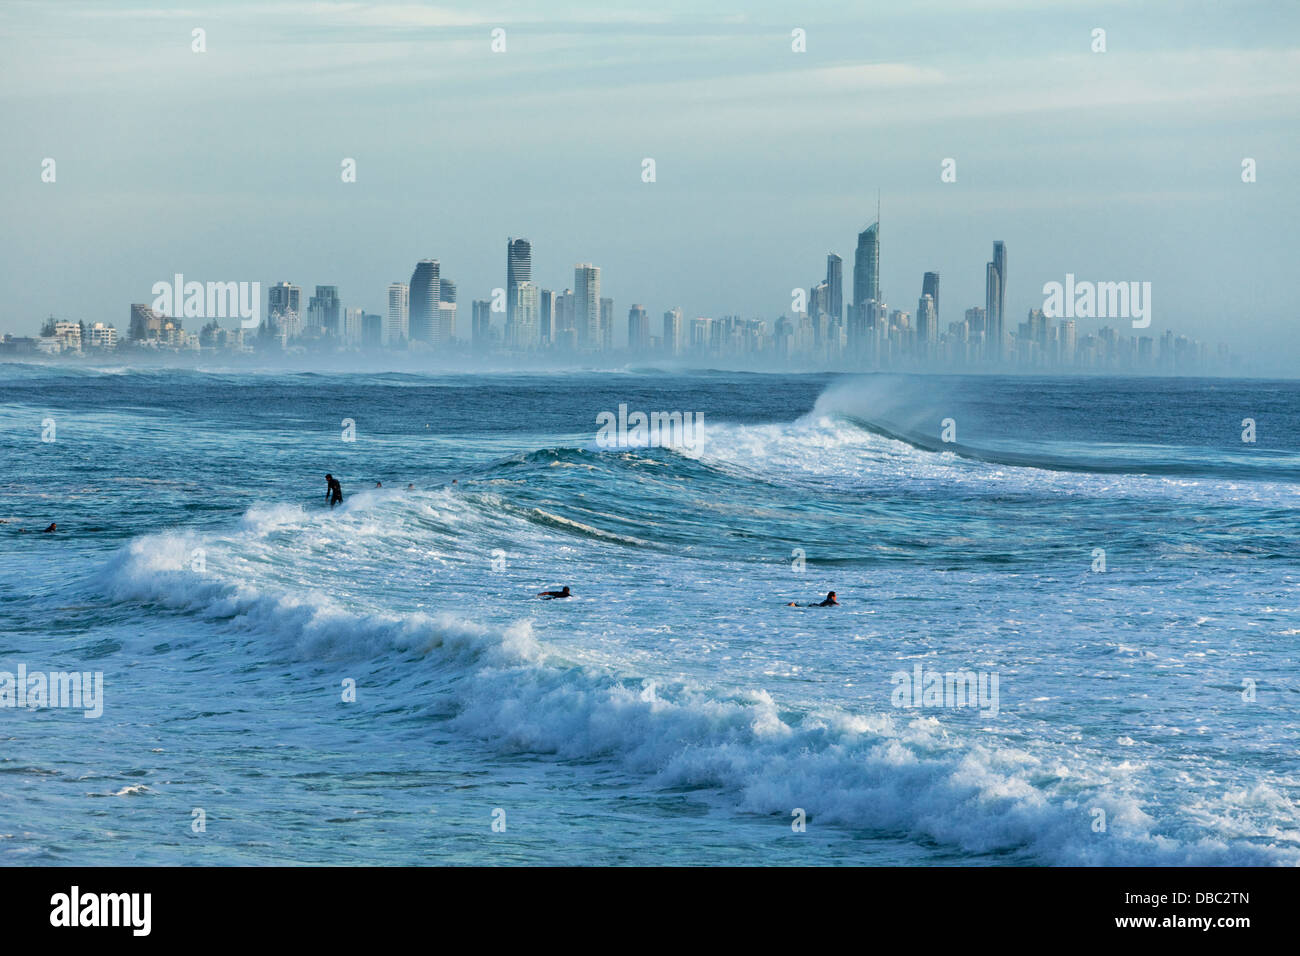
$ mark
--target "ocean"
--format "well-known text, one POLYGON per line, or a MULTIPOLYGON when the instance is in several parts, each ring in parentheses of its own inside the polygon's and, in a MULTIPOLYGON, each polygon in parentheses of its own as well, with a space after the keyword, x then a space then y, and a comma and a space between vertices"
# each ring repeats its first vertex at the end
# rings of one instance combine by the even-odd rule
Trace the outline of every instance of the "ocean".
POLYGON ((772 375, 639 369, 516 374, 335 373, 227 368, 170 369, 3 363, 0 376, 0 704, 6 672, 102 674, 102 695, 91 706, 18 707, 16 676, 0 709, 0 861, 6 864, 191 864, 1294 865, 1300 861, 1300 511, 1300 382, 1086 377, 772 375), (702 426, 646 436, 635 413, 674 412, 702 426), (325 505, 325 473, 341 479, 344 504, 325 505), (547 602, 536 594, 568 585, 574 597, 547 602), (833 589, 841 607, 788 607, 817 602, 833 589))

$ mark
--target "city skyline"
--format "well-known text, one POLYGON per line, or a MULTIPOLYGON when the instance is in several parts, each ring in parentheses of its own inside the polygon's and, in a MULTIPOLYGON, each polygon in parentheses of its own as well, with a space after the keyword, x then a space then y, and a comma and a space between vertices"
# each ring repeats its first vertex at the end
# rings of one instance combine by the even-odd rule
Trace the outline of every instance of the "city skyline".
MULTIPOLYGON (((1183 374, 1243 372, 1241 363, 1223 343, 1204 343, 1171 328, 1151 330, 1149 315, 1131 323, 1145 334, 1130 334, 1123 315, 1106 315, 1105 308, 1131 299, 1119 282, 1103 296, 1086 283, 1087 317, 1096 319, 1095 327, 1080 327, 1074 319, 1073 286, 1065 309, 1048 301, 1018 322, 1004 314, 1009 277, 1007 243, 995 239, 985 270, 985 305, 966 308, 960 320, 942 313, 939 295, 941 274, 924 272, 915 311, 891 306, 881 287, 879 218, 858 233, 853 278, 854 296, 879 296, 849 303, 846 321, 839 292, 843 261, 835 252, 826 255, 826 277, 806 289, 792 288, 792 308, 771 319, 730 314, 691 317, 678 305, 664 311, 662 335, 655 336, 647 307, 635 302, 621 322, 612 298, 601 295, 601 268, 591 263, 575 263, 572 289, 542 289, 532 281, 532 241, 508 238, 504 287, 493 287, 488 299, 474 299, 468 337, 456 334, 456 282, 440 273, 440 259, 424 258, 417 263, 409 281, 389 284, 387 314, 343 307, 336 285, 317 285, 303 319, 301 286, 281 280, 267 286, 264 319, 248 322, 232 308, 229 312, 244 328, 225 327, 208 312, 223 283, 202 283, 178 275, 155 304, 133 303, 124 340, 111 323, 84 323, 47 317, 40 338, 0 336, 0 354, 86 354, 128 346, 194 351, 357 353, 364 350, 411 350, 431 363, 469 353, 594 360, 655 359, 733 362, 763 368, 804 366, 847 370, 1154 371, 1183 374), (187 318, 205 323, 198 329, 183 327, 187 318)), ((227 283, 231 303, 236 302, 234 283, 227 283)), ((219 316, 227 317, 226 303, 219 299, 219 316)))
POLYGON ((935 1, 886 14, 831 5, 727 4, 703 14, 680 2, 618 15, 578 2, 542 18, 510 1, 490 15, 456 7, 315 5, 229 3, 219 15, 134 4, 9 4, 0 10, 0 45, 9 65, 0 116, 25 138, 0 160, 0 192, 12 226, 0 240, 0 280, 8 294, 0 330, 32 335, 49 313, 121 323, 119 307, 164 275, 271 282, 318 274, 352 304, 384 313, 383 288, 434 252, 470 302, 499 285, 501 237, 546 237, 532 264, 542 317, 545 287, 569 285, 557 273, 591 260, 602 269, 601 298, 646 305, 652 326, 670 303, 697 315, 776 315, 789 290, 825 273, 827 251, 849 257, 842 235, 847 209, 864 213, 881 193, 887 238, 879 263, 881 291, 893 306, 916 311, 919 277, 929 270, 945 277, 940 323, 985 301, 989 239, 1000 237, 1017 256, 1002 315, 1008 330, 1042 302, 1041 284, 1072 274, 1098 281, 1150 281, 1156 292, 1156 322, 1281 369, 1300 356, 1291 291, 1263 277, 1286 274, 1298 201, 1292 167, 1300 107, 1300 53, 1290 31, 1300 13, 1246 1, 1226 23, 1190 19, 1174 34, 1157 10, 1071 5, 1045 11, 1023 3, 992 25, 977 7, 935 1), (206 30, 205 52, 192 50, 193 30, 206 30), (492 30, 505 30, 505 46, 494 52, 492 30), (807 149, 831 131, 833 148, 807 149), (1203 281, 1208 254, 1219 281, 1203 281))

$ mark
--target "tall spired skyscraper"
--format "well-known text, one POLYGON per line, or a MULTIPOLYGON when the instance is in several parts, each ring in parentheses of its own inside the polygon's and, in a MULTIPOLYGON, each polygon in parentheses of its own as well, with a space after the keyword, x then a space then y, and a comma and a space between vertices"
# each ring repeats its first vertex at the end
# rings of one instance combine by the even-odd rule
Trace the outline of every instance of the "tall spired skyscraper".
POLYGON ((879 221, 877 220, 858 235, 854 267, 854 307, 859 310, 864 309, 870 301, 880 302, 879 273, 879 221))
POLYGON ((1002 357, 1004 326, 1004 310, 1007 267, 1005 244, 1001 241, 995 241, 993 245, 993 259, 986 266, 986 304, 985 308, 986 338, 986 356, 994 361, 1000 361, 1002 357))
POLYGON ((524 282, 531 281, 531 244, 527 239, 511 239, 507 241, 506 321, 507 341, 513 341, 514 327, 519 322, 518 309, 518 286, 524 282))
POLYGON ((872 350, 870 333, 875 327, 880 306, 879 271, 879 214, 877 220, 858 235, 854 265, 853 288, 853 301, 847 325, 847 337, 850 352, 859 358, 864 358, 872 350))
POLYGON ((428 259, 419 261, 412 275, 409 285, 409 330, 409 340, 433 344, 439 340, 440 264, 438 260, 428 259))

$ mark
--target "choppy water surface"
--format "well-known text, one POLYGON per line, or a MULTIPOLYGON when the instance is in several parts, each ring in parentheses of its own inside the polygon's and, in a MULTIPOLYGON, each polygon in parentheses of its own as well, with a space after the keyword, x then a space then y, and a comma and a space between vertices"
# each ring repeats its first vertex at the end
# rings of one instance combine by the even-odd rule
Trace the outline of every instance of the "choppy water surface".
POLYGON ((1300 638, 1300 388, 1295 383, 1193 380, 828 377, 640 372, 485 377, 77 368, 5 364, 0 377, 0 671, 103 671, 104 713, 0 708, 0 861, 15 863, 1287 863, 1300 861, 1297 642, 1300 638), (627 409, 703 413, 704 440, 689 447, 608 447, 597 439, 597 415, 627 409), (898 676, 963 671, 997 679, 995 707, 895 707, 898 676), (324 506, 324 472, 340 477, 348 500, 333 512, 324 506), (842 608, 787 608, 833 589, 842 608), (543 603, 535 592, 568 584, 576 598, 543 603), (1257 421, 1258 441, 1241 442, 1243 418, 1257 421), (796 807, 807 815, 806 833, 791 830, 796 807))

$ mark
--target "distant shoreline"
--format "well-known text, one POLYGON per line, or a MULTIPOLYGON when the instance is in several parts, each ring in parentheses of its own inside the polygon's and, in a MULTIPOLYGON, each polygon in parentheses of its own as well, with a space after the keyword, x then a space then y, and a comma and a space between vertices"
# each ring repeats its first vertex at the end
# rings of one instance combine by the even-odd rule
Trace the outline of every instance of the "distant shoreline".
MULTIPOLYGON (((391 361, 397 353, 390 353, 374 364, 345 364, 343 355, 300 354, 271 357, 216 351, 191 355, 183 353, 142 354, 139 350, 95 356, 56 356, 0 355, 0 364, 52 368, 91 368, 174 369, 227 368, 231 370, 375 374, 494 375, 561 373, 607 373, 661 375, 710 373, 770 376, 795 375, 856 375, 958 377, 1005 377, 1031 379, 1203 379, 1257 381, 1294 381, 1300 379, 1300 371, 1287 376, 1282 369, 1209 370, 1194 372, 1124 369, 928 368, 863 368, 847 365, 743 366, 725 363, 657 363, 651 358, 629 358, 625 364, 593 364, 538 361, 520 365, 468 364, 465 359, 440 365, 428 363, 428 356, 413 356, 407 361, 391 361)), ((376 353, 353 353, 346 357, 371 358, 376 353)))

